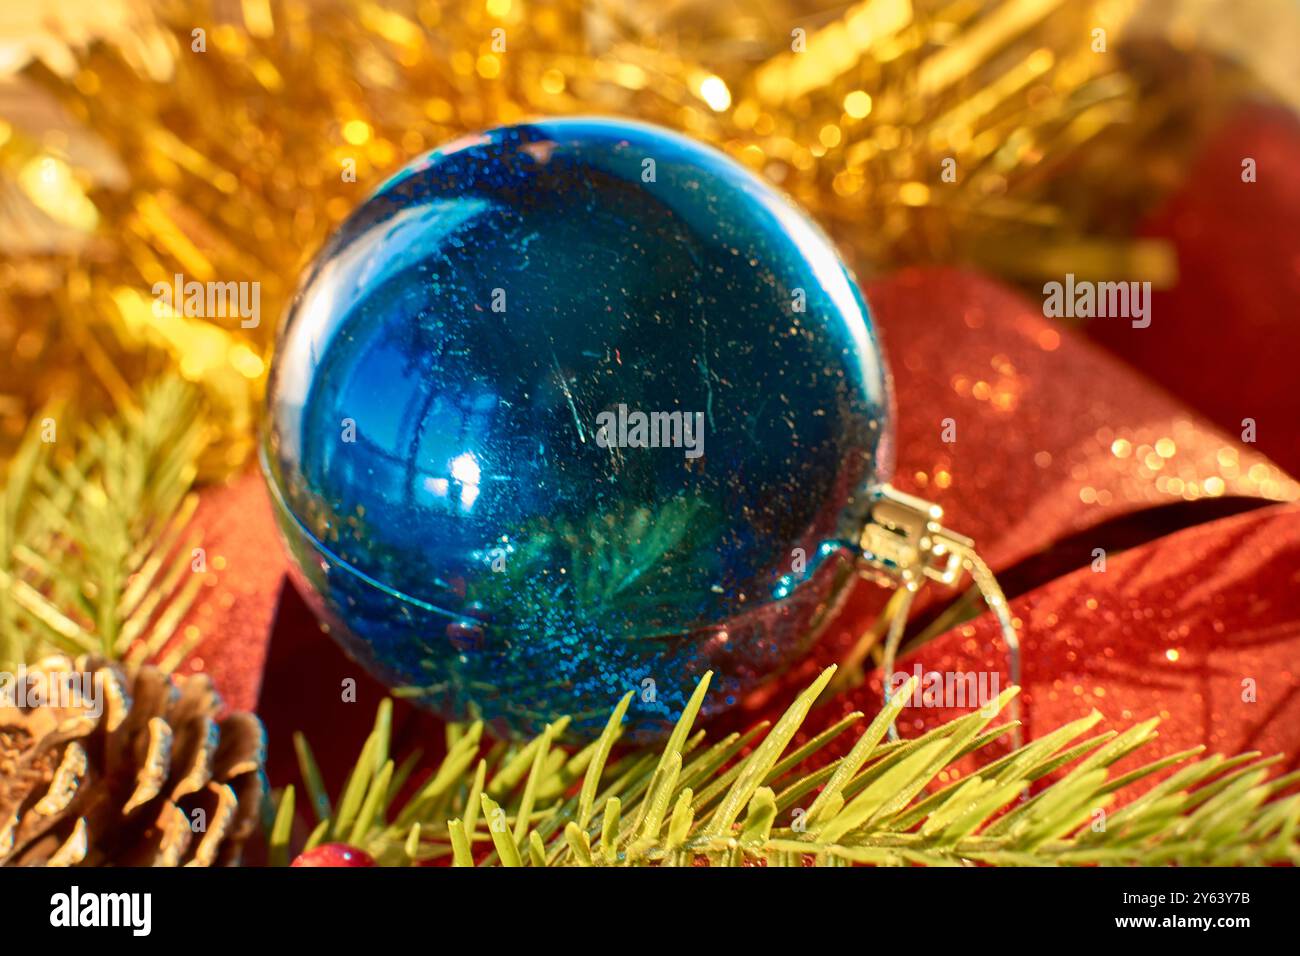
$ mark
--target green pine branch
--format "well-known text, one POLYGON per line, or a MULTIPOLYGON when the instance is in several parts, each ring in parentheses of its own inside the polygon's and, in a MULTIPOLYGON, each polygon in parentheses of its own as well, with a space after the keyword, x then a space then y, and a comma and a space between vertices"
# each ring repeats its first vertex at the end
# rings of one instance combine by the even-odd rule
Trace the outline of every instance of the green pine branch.
POLYGON ((92 653, 135 662, 153 658, 165 669, 175 668, 189 648, 171 640, 201 587, 199 539, 190 522, 198 503, 192 488, 207 434, 197 391, 179 379, 166 377, 143 388, 138 403, 121 407, 113 417, 92 423, 74 423, 61 407, 37 415, 6 470, 0 493, 0 669, 10 670, 51 653, 92 653))
MULTIPOLYGON (((364 848, 385 866, 447 861, 457 866, 504 866, 765 865, 1257 865, 1300 862, 1300 795, 1287 794, 1300 775, 1269 777, 1279 758, 1202 756, 1198 747, 1117 775, 1112 767, 1155 739, 1155 719, 1121 732, 1090 733, 1103 716, 1095 711, 959 778, 951 765, 1012 733, 1013 723, 994 724, 996 713, 971 713, 914 739, 887 742, 887 731, 911 693, 913 680, 863 729, 863 714, 853 713, 796 749, 791 744, 834 669, 829 667, 776 722, 709 743, 692 728, 710 681, 706 674, 665 745, 613 755, 631 693, 615 708, 600 738, 575 753, 553 745, 568 723, 561 719, 525 745, 495 743, 483 756, 483 724, 448 726, 446 756, 407 800, 396 799, 421 759, 417 753, 397 766, 389 755, 391 701, 381 703, 373 730, 337 801, 329 798, 305 736, 295 735, 301 774, 316 825, 303 849, 338 841, 364 848), (805 769, 810 758, 851 730, 859 733, 848 753, 812 772, 805 769), (1117 791, 1143 779, 1154 785, 1124 806, 1114 806, 1117 791), (1031 785, 1059 772, 1060 777, 1029 797, 1031 785)), ((289 860, 295 789, 282 793, 269 839, 272 863, 289 860)), ((999 712, 1019 690, 1011 687, 998 698, 999 712)))

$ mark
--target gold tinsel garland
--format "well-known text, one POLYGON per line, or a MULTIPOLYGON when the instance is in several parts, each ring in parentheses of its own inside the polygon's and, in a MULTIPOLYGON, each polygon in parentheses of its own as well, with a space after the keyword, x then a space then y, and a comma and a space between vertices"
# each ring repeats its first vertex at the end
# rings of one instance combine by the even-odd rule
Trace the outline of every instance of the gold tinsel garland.
POLYGON ((828 7, 796 0, 658 0, 484 0, 443 4, 418 0, 197 0, 191 3, 59 0, 0 42, 0 160, 0 342, 9 366, 0 384, 0 461, 7 457, 31 412, 50 396, 84 391, 85 369, 121 405, 142 378, 168 366, 203 386, 223 434, 205 465, 209 475, 227 474, 246 459, 275 322, 307 257, 376 183, 412 157, 468 130, 549 114, 615 113, 660 123, 716 144, 788 191, 832 231, 862 275, 918 261, 966 260, 1013 279, 1072 272, 1172 281, 1175 268, 1165 247, 1128 238, 1132 222, 1174 183, 1192 141, 1237 84, 1182 53, 1176 58, 1125 40, 1140 0, 875 0, 828 7), (260 283, 260 326, 188 317, 156 308, 151 288, 181 273, 188 279, 260 283))

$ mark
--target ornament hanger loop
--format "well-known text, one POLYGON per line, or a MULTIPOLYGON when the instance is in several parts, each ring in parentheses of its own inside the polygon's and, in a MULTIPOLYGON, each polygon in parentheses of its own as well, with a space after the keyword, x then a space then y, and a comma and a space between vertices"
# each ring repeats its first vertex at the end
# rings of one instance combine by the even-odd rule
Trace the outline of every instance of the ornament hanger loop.
MULTIPOLYGON (((1020 647, 1006 599, 991 569, 975 550, 973 540, 941 526, 942 510, 938 505, 899 491, 886 483, 880 490, 861 538, 861 575, 883 586, 900 589, 900 600, 891 603, 882 663, 885 704, 889 704, 891 678, 915 594, 929 580, 955 588, 964 573, 969 573, 988 608, 995 614, 1007 649, 1009 674, 1012 685, 1020 684, 1020 647)), ((1012 699, 1012 718, 1019 719, 1018 700, 1012 699)), ((899 739, 895 721, 889 728, 890 739, 899 739)), ((1014 741, 1017 748, 1021 743, 1020 730, 1017 725, 1014 741)))

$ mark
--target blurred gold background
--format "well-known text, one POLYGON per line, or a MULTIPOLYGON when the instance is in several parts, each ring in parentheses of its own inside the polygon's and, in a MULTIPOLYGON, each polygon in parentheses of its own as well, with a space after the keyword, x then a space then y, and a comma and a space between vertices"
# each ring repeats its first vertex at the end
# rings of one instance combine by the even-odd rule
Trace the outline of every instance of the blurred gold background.
POLYGON ((80 407, 132 409, 140 381, 170 369, 203 388, 212 442, 202 468, 207 478, 228 475, 248 458, 274 327, 300 270, 330 231, 379 181, 413 157, 468 130, 552 114, 615 113, 667 125, 717 145, 793 195, 831 232, 862 279, 910 263, 960 261, 1013 281, 1031 282, 1069 269, 1081 277, 1123 274, 1165 285, 1177 278, 1174 257, 1161 241, 1131 238, 1133 223, 1179 183, 1199 138, 1234 101, 1260 95, 1300 109, 1300 67, 1290 46, 1300 31, 1300 6, 1287 0, 1007 0, 873 0, 849 5, 780 0, 477 0, 443 3, 420 0, 195 0, 52 0, 6 6, 0 18, 0 461, 13 450, 36 409, 75 396, 80 407), (262 322, 256 329, 156 309, 151 287, 179 273, 198 281, 260 281, 262 322))

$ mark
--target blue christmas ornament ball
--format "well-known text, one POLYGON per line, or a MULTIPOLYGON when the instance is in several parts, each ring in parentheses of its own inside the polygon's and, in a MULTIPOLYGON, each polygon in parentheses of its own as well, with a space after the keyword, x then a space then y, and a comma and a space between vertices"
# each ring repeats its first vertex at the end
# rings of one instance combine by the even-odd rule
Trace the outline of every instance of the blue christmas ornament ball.
POLYGON ((704 672, 715 671, 705 713, 725 708, 806 651, 842 590, 874 490, 887 478, 890 432, 888 381, 866 304, 828 240, 798 209, 723 154, 669 131, 621 120, 567 119, 512 126, 457 140, 404 167, 350 216, 309 267, 279 332, 261 458, 303 592, 347 651, 394 690, 452 719, 481 718, 500 734, 531 734, 565 714, 571 738, 590 738, 629 690, 628 729, 635 740, 666 735, 704 672))

